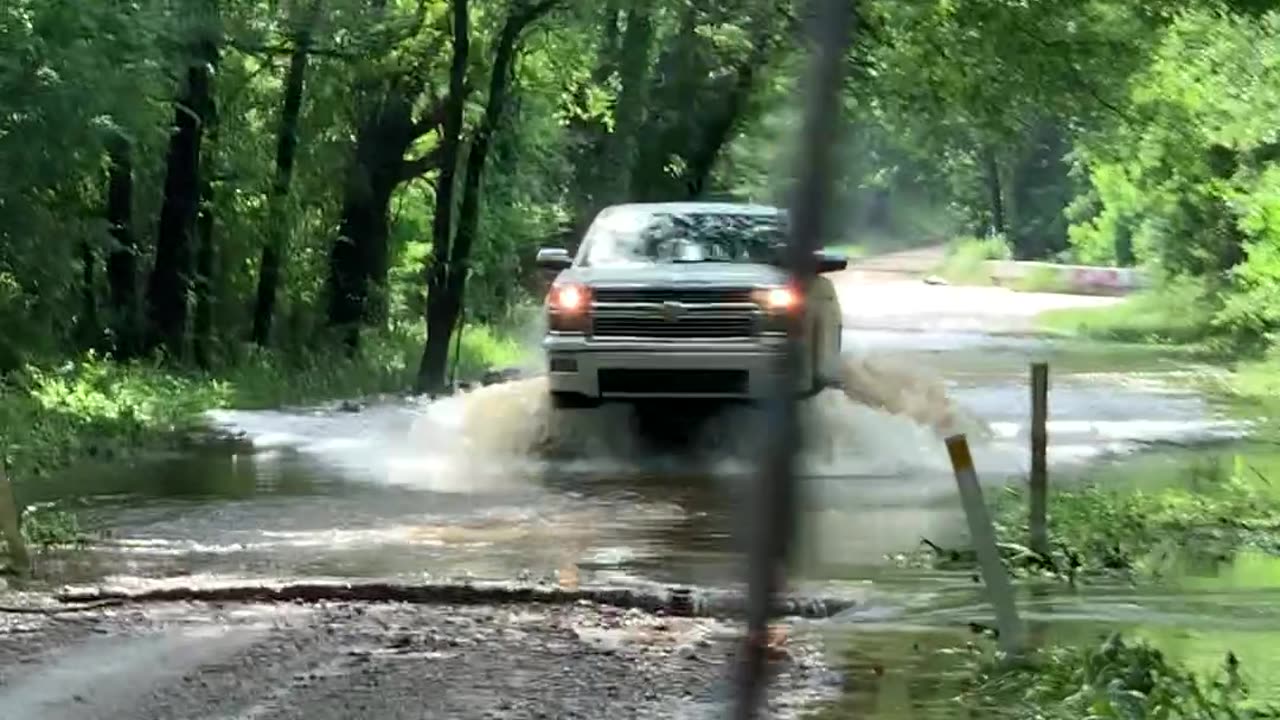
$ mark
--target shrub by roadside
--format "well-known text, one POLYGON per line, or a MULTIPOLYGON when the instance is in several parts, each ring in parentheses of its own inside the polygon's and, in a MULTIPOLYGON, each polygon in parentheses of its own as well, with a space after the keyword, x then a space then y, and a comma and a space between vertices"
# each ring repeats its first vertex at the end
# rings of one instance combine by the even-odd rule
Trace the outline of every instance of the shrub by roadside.
POLYGON ((949 633, 879 632, 872 630, 854 636, 845 661, 849 693, 812 714, 809 720, 843 720, 847 718, 986 718, 1016 720, 1054 720, 1164 718, 1168 720, 1251 720, 1280 717, 1280 709, 1252 699, 1240 662, 1230 653, 1215 671, 1202 673, 1168 657, 1147 642, 1114 634, 1098 637, 1096 644, 1056 644, 1035 648, 1024 657, 1009 660, 993 652, 987 639, 965 642, 949 633))
MULTIPOLYGON (((1280 504, 1270 489, 1269 482, 1242 458, 1237 457, 1233 468, 1222 477, 1203 477, 1192 487, 1175 486, 1146 490, 1093 486, 1055 489, 1049 496, 1048 516, 1051 548, 1050 557, 1040 557, 1025 546, 1028 535, 1026 494, 1021 487, 1007 487, 994 503, 994 525, 1007 567, 1017 576, 1048 576, 1072 583, 1098 576, 1156 579, 1191 547, 1201 556, 1228 560, 1243 549, 1280 555, 1280 504)), ((943 548, 925 541, 919 550, 892 558, 898 565, 942 569, 968 569, 977 567, 972 551, 943 548)))
MULTIPOLYGON (((81 457, 110 456, 152 443, 169 441, 176 433, 196 425, 204 411, 220 407, 263 408, 403 391, 411 387, 421 348, 421 339, 408 333, 367 339, 356 357, 337 352, 288 357, 273 352, 257 352, 233 367, 211 374, 178 370, 156 363, 118 363, 94 354, 54 367, 27 367, 0 380, 0 447, 11 476, 18 481, 39 476, 81 457)), ((464 332, 459 365, 460 377, 475 376, 485 368, 518 362, 522 351, 516 342, 486 327, 470 327, 464 332)))
POLYGON ((1183 280, 1166 284, 1131 296, 1118 304, 1100 308, 1075 308, 1049 311, 1037 317, 1040 327, 1055 334, 1112 341, 1167 345, 1201 345, 1209 343, 1218 335, 1213 328, 1214 307, 1205 300, 1203 287, 1194 281, 1183 280))
POLYGON ((1037 718, 1045 720, 1078 720, 1082 718, 1165 718, 1169 720, 1237 720, 1280 717, 1280 709, 1252 704, 1235 656, 1228 654, 1221 672, 1216 677, 1199 677, 1144 642, 1129 642, 1114 634, 1095 647, 1054 647, 1038 652, 1025 664, 1005 665, 988 658, 976 663, 972 687, 960 700, 963 705, 992 718, 1037 718))
POLYGON ((956 238, 947 244, 945 259, 934 273, 952 283, 970 285, 990 285, 992 281, 984 263, 990 260, 1006 260, 1012 257, 1009 246, 1002 236, 994 236, 986 238, 966 237, 956 238))

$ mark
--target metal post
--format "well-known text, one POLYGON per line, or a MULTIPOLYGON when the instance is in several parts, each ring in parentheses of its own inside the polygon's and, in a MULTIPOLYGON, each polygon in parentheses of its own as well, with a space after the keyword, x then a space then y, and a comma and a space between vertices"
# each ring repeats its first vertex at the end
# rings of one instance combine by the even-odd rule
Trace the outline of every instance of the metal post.
POLYGON ((1023 631, 1018 615, 1011 583, 999 556, 994 530, 975 469, 965 435, 954 435, 945 440, 959 490, 972 541, 987 592, 995 611, 1000 648, 1008 655, 1018 655, 1023 649, 1023 631))
POLYGON ((1047 556, 1049 552, 1047 525, 1047 417, 1048 395, 1048 363, 1034 363, 1031 367, 1031 469, 1029 483, 1029 548, 1043 556, 1047 556))
MULTIPOLYGON (((751 552, 749 559, 748 631, 742 658, 734 717, 744 720, 754 718, 764 693, 767 633, 773 594, 786 578, 787 557, 793 528, 795 455, 800 439, 794 395, 800 362, 799 327, 793 327, 770 407, 766 454, 761 465, 758 490, 752 510, 754 518, 748 529, 751 552)), ((816 251, 820 246, 831 184, 832 158, 831 147, 837 134, 842 76, 852 28, 852 4, 847 0, 820 0, 814 3, 813 29, 817 40, 809 70, 806 111, 802 129, 797 183, 790 207, 789 271, 804 297, 816 272, 816 251)))
POLYGON ((20 528, 20 518, 12 484, 9 479, 2 465, 0 465, 0 525, 13 566, 17 572, 25 574, 30 570, 30 558, 20 528))

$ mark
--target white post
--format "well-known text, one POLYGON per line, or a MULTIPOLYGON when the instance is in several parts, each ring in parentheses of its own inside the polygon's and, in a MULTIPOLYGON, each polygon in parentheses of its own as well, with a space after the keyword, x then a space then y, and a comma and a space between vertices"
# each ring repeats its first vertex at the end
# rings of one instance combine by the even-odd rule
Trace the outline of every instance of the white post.
POLYGON ((982 576, 995 612, 1001 650, 1011 656, 1019 654, 1023 648, 1023 633, 1016 606, 1012 585, 999 556, 994 530, 965 436, 961 434, 948 437, 946 443, 982 576))

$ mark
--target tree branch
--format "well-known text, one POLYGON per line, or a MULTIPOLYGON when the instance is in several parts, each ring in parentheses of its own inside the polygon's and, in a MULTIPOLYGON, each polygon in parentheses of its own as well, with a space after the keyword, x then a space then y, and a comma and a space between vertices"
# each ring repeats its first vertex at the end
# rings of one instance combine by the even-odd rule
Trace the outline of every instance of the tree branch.
POLYGON ((563 3, 565 0, 540 0, 523 9, 513 16, 510 26, 518 37, 527 26, 563 3))
MULTIPOLYGON (((294 51, 294 44, 286 43, 271 44, 241 40, 228 40, 228 46, 241 53, 251 55, 289 57, 294 51)), ((334 48, 313 45, 307 48, 308 55, 351 61, 362 59, 367 54, 353 51, 345 51, 334 48)))
POLYGON ((1061 52, 1061 61, 1068 71, 1069 81, 1089 96, 1101 107, 1111 112, 1132 126, 1137 120, 1127 111, 1103 97, 1095 85, 1088 81, 1069 55, 1070 45, 1063 47, 1063 43, 1054 42, 1040 36, 1025 28, 1021 23, 1013 22, 1014 26, 1020 34, 1050 51, 1056 50, 1061 52))
POLYGON ((443 154, 442 144, 437 144, 434 148, 418 158, 407 160, 403 163, 399 176, 400 182, 406 182, 418 178, 440 166, 443 154))
MULTIPOLYGON (((412 126, 412 138, 420 137, 440 127, 444 124, 449 109, 448 96, 436 100, 432 107, 427 109, 412 126)), ((463 83, 462 98, 468 97, 472 89, 472 84, 469 79, 463 83)))

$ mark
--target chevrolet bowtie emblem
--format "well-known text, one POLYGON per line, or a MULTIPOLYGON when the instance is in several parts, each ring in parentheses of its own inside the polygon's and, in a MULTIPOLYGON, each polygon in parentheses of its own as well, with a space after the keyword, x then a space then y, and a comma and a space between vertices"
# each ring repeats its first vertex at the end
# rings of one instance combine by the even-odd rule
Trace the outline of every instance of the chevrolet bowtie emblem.
POLYGON ((662 315, 666 322, 675 322, 684 314, 685 308, 681 303, 673 301, 664 301, 662 304, 662 315))

